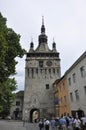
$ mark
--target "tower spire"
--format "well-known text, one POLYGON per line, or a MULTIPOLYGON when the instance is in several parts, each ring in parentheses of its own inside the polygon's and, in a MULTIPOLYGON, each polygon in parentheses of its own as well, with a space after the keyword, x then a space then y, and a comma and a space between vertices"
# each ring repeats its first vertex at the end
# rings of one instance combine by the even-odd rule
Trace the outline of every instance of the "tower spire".
POLYGON ((42 16, 42 25, 44 25, 44 16, 42 16))
POLYGON ((44 16, 42 16, 42 24, 41 29, 41 33, 45 33, 45 29, 44 22, 44 16))
POLYGON ((34 47, 33 38, 31 37, 30 49, 33 49, 34 47))
POLYGON ((52 50, 56 51, 56 44, 54 39, 53 37, 52 49, 52 50))
POLYGON ((47 43, 47 37, 45 33, 45 28, 44 21, 44 17, 42 15, 42 22, 41 29, 41 33, 38 38, 39 42, 39 44, 44 43, 48 44, 47 43))

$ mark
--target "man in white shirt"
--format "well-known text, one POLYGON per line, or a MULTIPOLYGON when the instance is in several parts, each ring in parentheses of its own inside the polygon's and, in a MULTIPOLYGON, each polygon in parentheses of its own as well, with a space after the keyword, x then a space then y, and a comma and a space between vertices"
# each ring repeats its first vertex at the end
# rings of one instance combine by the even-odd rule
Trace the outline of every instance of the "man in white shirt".
POLYGON ((82 116, 84 117, 81 117, 82 125, 83 130, 86 129, 86 116, 82 116))
POLYGON ((77 116, 76 119, 74 121, 75 130, 81 130, 81 122, 79 118, 77 116))
POLYGON ((50 122, 47 118, 46 121, 44 123, 45 130, 49 130, 50 122))

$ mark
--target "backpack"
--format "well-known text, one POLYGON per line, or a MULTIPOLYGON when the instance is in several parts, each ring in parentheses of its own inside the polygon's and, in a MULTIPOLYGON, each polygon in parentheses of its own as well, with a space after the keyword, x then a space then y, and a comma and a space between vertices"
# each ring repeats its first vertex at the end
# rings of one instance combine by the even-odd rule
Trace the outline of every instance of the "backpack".
POLYGON ((44 127, 44 123, 42 122, 40 122, 39 125, 40 128, 43 128, 44 127))

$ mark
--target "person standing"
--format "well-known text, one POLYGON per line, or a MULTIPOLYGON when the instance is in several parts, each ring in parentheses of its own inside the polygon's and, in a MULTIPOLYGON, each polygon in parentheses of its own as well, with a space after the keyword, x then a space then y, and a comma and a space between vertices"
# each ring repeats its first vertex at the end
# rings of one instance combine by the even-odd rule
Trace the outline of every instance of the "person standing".
POLYGON ((49 130, 50 122, 47 118, 44 123, 45 130, 49 130))
POLYGON ((86 116, 82 116, 84 117, 81 117, 82 129, 85 130, 86 130, 86 116))
POLYGON ((68 130, 73 130, 73 126, 74 118, 71 116, 69 116, 69 121, 68 130))
POLYGON ((42 119, 41 118, 38 124, 39 124, 39 130, 43 130, 44 126, 44 123, 42 119))
POLYGON ((79 118, 77 116, 74 121, 74 124, 75 130, 81 130, 81 122, 79 118))
POLYGON ((52 118, 51 122, 51 126, 52 130, 55 130, 56 126, 56 122, 54 118, 52 118))
POLYGON ((62 130, 67 130, 67 123, 65 117, 62 116, 59 120, 62 130))

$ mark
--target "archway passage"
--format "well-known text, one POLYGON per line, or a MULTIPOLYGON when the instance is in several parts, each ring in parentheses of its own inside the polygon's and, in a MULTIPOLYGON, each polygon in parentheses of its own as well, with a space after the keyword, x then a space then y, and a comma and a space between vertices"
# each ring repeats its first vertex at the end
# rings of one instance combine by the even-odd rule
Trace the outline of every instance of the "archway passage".
POLYGON ((30 114, 30 122, 37 122, 37 121, 39 117, 40 113, 39 109, 33 108, 35 109, 31 109, 30 114))
POLYGON ((77 110, 73 111, 75 110, 71 111, 73 117, 76 118, 77 115, 80 119, 84 114, 84 111, 80 109, 77 110))
POLYGON ((80 118, 84 115, 84 111, 80 109, 78 110, 77 111, 79 119, 80 118))

